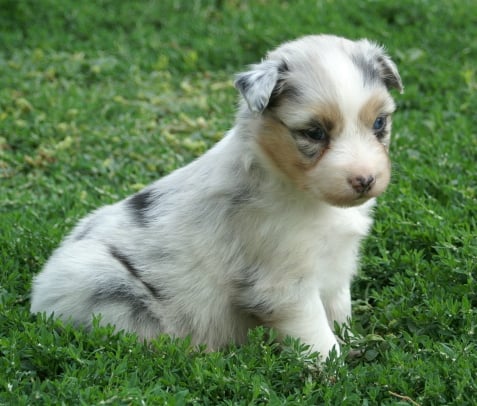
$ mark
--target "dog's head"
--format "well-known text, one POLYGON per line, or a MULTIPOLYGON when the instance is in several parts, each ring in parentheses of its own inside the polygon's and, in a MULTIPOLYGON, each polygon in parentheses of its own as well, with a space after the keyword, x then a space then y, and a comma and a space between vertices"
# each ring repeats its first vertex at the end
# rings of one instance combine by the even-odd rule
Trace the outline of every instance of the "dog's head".
POLYGON ((288 179, 300 188, 335 206, 354 206, 380 194, 386 189, 390 179, 390 163, 388 155, 391 126, 391 116, 396 108, 389 91, 392 87, 402 92, 403 86, 396 66, 380 47, 366 40, 352 41, 343 38, 322 35, 305 37, 285 44, 270 53, 262 63, 252 66, 251 70, 238 75, 234 84, 244 98, 241 116, 252 120, 256 129, 256 141, 266 159, 288 179))

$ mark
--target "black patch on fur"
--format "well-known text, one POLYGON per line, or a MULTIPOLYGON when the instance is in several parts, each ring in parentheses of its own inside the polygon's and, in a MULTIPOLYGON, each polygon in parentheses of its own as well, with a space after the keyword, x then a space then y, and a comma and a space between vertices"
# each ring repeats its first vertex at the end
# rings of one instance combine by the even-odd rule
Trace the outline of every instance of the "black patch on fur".
POLYGON ((251 83, 249 79, 248 75, 239 75, 235 82, 235 86, 239 89, 240 89, 242 93, 246 93, 249 88, 251 87, 251 83))
POLYGON ((154 197, 151 190, 144 190, 137 193, 132 196, 128 199, 127 203, 129 207, 133 212, 137 221, 143 225, 147 225, 147 214, 154 200, 154 197))
MULTIPOLYGON (((263 298, 256 297, 251 290, 250 295, 244 294, 236 301, 236 306, 243 311, 260 319, 263 319, 273 314, 273 309, 270 305, 267 300, 263 298)), ((245 289, 243 284, 241 289, 245 289)))
POLYGON ((131 275, 140 281, 144 286, 155 298, 159 300, 163 300, 164 298, 160 291, 155 287, 147 282, 141 279, 140 271, 133 265, 131 261, 127 256, 120 252, 114 247, 110 247, 109 250, 111 255, 127 269, 131 275))
POLYGON ((301 92, 296 88, 287 84, 281 84, 282 87, 275 87, 274 91, 273 91, 266 109, 273 109, 278 107, 285 102, 291 100, 299 100, 301 96, 301 92))
POLYGON ((85 239, 87 236, 91 231, 93 227, 91 223, 91 222, 82 227, 82 230, 75 236, 75 240, 78 241, 85 239))
POLYGON ((381 79, 384 83, 388 89, 394 88, 402 92, 403 87, 399 76, 396 71, 395 73, 388 62, 383 57, 379 56, 377 59, 377 63, 379 64, 380 70, 379 74, 381 79))
POLYGON ((235 289, 239 292, 252 289, 255 285, 257 280, 257 274, 259 271, 259 265, 253 265, 242 268, 237 274, 240 276, 232 281, 235 289))
POLYGON ((243 311, 259 318, 270 316, 274 311, 265 298, 258 297, 254 291, 254 289, 257 279, 256 275, 259 270, 259 265, 254 265, 243 269, 240 273, 242 277, 239 279, 234 280, 233 284, 236 292, 235 303, 236 306, 243 311))
POLYGON ((74 235, 74 239, 75 241, 79 241, 87 238, 87 237, 91 232, 94 228, 96 223, 96 217, 91 217, 93 218, 89 218, 86 222, 80 222, 81 226, 77 227, 73 230, 74 235))
POLYGON ((243 304, 239 306, 241 310, 245 311, 245 312, 254 316, 260 319, 263 319, 273 314, 273 310, 265 300, 261 300, 263 301, 258 301, 254 303, 247 304, 243 304))
POLYGON ((379 80, 380 80, 380 75, 375 63, 371 60, 366 58, 361 54, 354 54, 351 58, 353 62, 362 72, 364 85, 369 85, 379 80))
POLYGON ((103 302, 116 303, 127 303, 131 308, 139 311, 147 308, 146 301, 148 297, 144 295, 144 296, 137 295, 133 292, 131 287, 122 282, 115 284, 113 281, 111 284, 105 287, 98 288, 91 296, 91 302, 96 305, 103 302))
POLYGON ((258 65, 255 65, 251 71, 236 75, 235 86, 249 103, 250 100, 246 96, 250 89, 258 82, 262 81, 270 75, 270 70, 275 70, 278 76, 272 90, 268 95, 263 94, 263 97, 253 100, 253 106, 248 106, 254 111, 262 113, 273 103, 273 99, 278 97, 282 92, 285 81, 285 74, 289 69, 287 63, 284 61, 273 61, 267 60, 258 65))
POLYGON ((234 206, 240 206, 249 202, 253 197, 253 193, 250 187, 245 187, 243 188, 238 190, 231 196, 230 201, 231 205, 234 206))
POLYGON ((378 56, 373 59, 368 59, 359 53, 351 56, 353 62, 362 72, 364 85, 372 84, 373 82, 380 81, 389 89, 394 88, 402 92, 402 84, 399 75, 393 71, 392 67, 385 57, 381 56, 378 56))
POLYGON ((282 61, 282 62, 278 69, 278 72, 281 74, 288 72, 290 70, 288 65, 286 61, 282 61))
POLYGON ((145 295, 143 296, 134 294, 131 290, 131 287, 124 284, 125 283, 116 284, 112 283, 111 286, 107 286, 106 288, 99 288, 90 296, 91 303, 95 306, 99 306, 103 303, 111 303, 126 304, 131 310, 130 316, 133 321, 138 322, 145 321, 150 323, 157 324, 159 331, 160 327, 160 319, 152 313, 147 303, 149 298, 145 295))
POLYGON ((273 90, 268 103, 267 109, 273 109, 279 106, 284 102, 288 100, 292 100, 296 101, 300 99, 302 95, 301 91, 297 87, 291 86, 284 76, 285 73, 289 72, 289 68, 286 62, 283 62, 278 70, 280 74, 279 78, 273 90))
POLYGON ((224 195, 226 201, 224 202, 228 207, 227 212, 227 216, 232 216, 240 212, 242 208, 249 206, 260 200, 260 185, 264 177, 263 169, 257 162, 253 161, 246 169, 241 165, 237 166, 234 171, 237 179, 243 178, 247 177, 247 182, 240 182, 236 184, 234 188, 224 195))

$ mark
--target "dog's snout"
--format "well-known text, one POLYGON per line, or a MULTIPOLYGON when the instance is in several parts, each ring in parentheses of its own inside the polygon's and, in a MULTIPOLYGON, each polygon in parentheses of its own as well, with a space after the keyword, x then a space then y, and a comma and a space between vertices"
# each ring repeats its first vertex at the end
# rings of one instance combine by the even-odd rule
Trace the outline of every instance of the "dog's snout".
POLYGON ((352 177, 348 180, 353 189, 358 193, 361 194, 367 193, 372 188, 376 181, 375 177, 371 175, 367 176, 367 177, 359 175, 359 176, 352 177))

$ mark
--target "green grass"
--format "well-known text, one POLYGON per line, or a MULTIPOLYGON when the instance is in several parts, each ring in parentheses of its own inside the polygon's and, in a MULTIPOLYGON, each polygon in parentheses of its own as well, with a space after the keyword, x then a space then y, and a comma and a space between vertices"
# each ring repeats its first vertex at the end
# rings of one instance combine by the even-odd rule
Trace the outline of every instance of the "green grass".
POLYGON ((477 2, 470 0, 293 1, 145 1, 0 0, 0 404, 243 404, 373 404, 472 405, 477 397, 477 268, 477 2), (250 344, 213 353, 190 349, 187 342, 161 337, 150 345, 139 344, 132 335, 114 334, 108 328, 96 328, 91 334, 28 313, 31 279, 72 225, 93 208, 122 198, 201 154, 232 125, 236 96, 231 80, 233 73, 260 59, 265 51, 287 39, 321 31, 355 38, 366 37, 385 44, 399 67, 407 93, 396 96, 399 109, 395 116, 392 152, 394 167, 393 183, 380 200, 372 235, 363 248, 361 273, 353 285, 354 315, 352 330, 356 338, 346 346, 364 349, 362 358, 331 361, 319 371, 312 360, 301 355, 299 343, 290 339, 282 346, 273 343, 273 332, 251 331, 250 344))

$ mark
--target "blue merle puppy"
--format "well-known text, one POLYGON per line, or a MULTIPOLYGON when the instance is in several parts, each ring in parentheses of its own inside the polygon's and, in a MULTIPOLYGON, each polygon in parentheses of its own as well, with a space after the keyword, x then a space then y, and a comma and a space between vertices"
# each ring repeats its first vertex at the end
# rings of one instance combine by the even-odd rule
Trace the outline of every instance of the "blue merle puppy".
POLYGON ((392 88, 402 91, 402 84, 396 66, 380 47, 366 40, 353 41, 333 36, 321 35, 304 37, 284 44, 268 54, 266 59, 236 77, 235 85, 241 95, 241 103, 234 126, 222 140, 200 158, 118 203, 100 208, 82 220, 53 254, 40 274, 34 278, 31 311, 52 314, 64 320, 88 327, 92 325, 93 315, 101 315, 101 322, 150 340, 162 333, 179 337, 190 336, 194 344, 205 344, 212 350, 231 343, 243 344, 250 328, 259 325, 274 327, 281 338, 287 335, 298 337, 325 358, 334 347, 339 353, 339 345, 333 330, 334 323, 347 323, 351 314, 350 283, 357 270, 359 245, 370 229, 375 198, 385 190, 390 180, 389 151, 392 114, 396 107, 388 91, 392 88))

